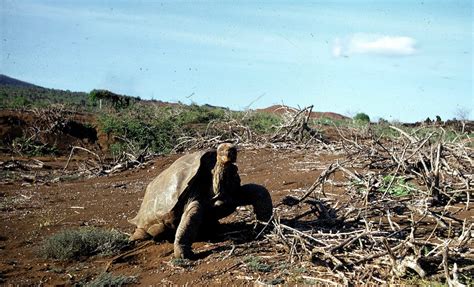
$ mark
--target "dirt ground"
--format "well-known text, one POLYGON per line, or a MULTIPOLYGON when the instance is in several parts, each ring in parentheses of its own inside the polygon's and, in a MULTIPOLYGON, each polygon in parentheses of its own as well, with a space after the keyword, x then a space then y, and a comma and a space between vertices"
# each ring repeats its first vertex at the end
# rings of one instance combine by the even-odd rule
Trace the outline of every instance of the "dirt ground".
MULTIPOLYGON (((38 254, 38 250, 44 238, 61 230, 89 226, 112 228, 128 233, 133 232, 133 226, 126 221, 137 213, 146 185, 157 175, 174 161, 178 155, 157 158, 145 167, 105 177, 64 181, 45 185, 25 182, 2 184, 0 194, 2 201, 0 235, 1 279, 7 284, 71 284, 83 280, 91 280, 103 271, 109 258, 92 258, 77 262, 63 262, 42 259, 38 254)), ((211 240, 195 242, 194 248, 202 258, 185 267, 170 264, 173 247, 170 242, 158 242, 142 249, 124 262, 114 263, 110 269, 111 273, 137 276, 140 284, 234 284, 241 285, 250 284, 263 275, 249 272, 241 262, 245 256, 258 256, 264 258, 273 252, 266 246, 259 246, 259 240, 254 241, 255 247, 248 251, 238 247, 228 256, 233 247, 242 242, 252 240, 255 236, 250 210, 243 209, 225 219, 219 235, 211 240)), ((238 162, 242 183, 256 183, 265 185, 270 191, 275 206, 280 203, 282 198, 289 194, 297 194, 304 188, 309 187, 325 167, 325 163, 332 160, 334 156, 315 152, 262 150, 241 150, 238 162)), ((46 167, 57 170, 66 163, 64 158, 49 159, 42 158, 46 167)))
MULTIPOLYGON (((167 241, 141 243, 130 254, 112 262, 112 257, 92 257, 66 261, 43 259, 39 251, 45 239, 60 231, 88 226, 117 230, 130 235, 135 227, 126 221, 137 214, 147 184, 181 155, 173 155, 158 157, 139 167, 106 176, 87 178, 87 174, 77 175, 77 170, 86 170, 91 155, 79 152, 64 171, 68 157, 43 157, 31 158, 0 155, 0 284, 23 285, 72 285, 90 282, 106 271, 116 275, 135 276, 139 285, 240 285, 273 284, 332 284, 345 278, 338 270, 330 273, 339 277, 332 281, 320 276, 328 269, 326 257, 326 266, 318 265, 318 258, 304 258, 301 254, 309 254, 297 236, 284 238, 292 241, 293 246, 284 246, 283 241, 273 241, 256 229, 251 207, 242 207, 230 216, 222 220, 220 228, 213 234, 204 235, 192 246, 199 259, 178 264, 172 260, 173 244, 167 241), (301 249, 294 253, 295 246, 301 249)), ((357 256, 349 258, 354 262, 363 262, 366 251, 376 255, 381 251, 380 243, 387 234, 401 234, 403 238, 409 238, 410 219, 406 210, 387 217, 386 212, 398 212, 397 200, 383 201, 376 197, 369 205, 373 205, 373 215, 366 213, 364 218, 357 218, 351 223, 361 229, 349 229, 338 213, 324 218, 324 212, 348 212, 363 210, 364 206, 356 205, 365 199, 353 189, 348 192, 354 180, 340 169, 326 179, 326 187, 317 199, 310 199, 295 205, 290 200, 301 197, 331 165, 348 159, 343 146, 335 149, 321 142, 308 147, 301 145, 285 149, 259 148, 241 146, 238 163, 242 183, 256 183, 266 186, 271 194, 277 219, 292 230, 293 235, 323 234, 330 237, 335 233, 345 233, 348 238, 339 237, 339 243, 333 240, 329 246, 337 246, 343 241, 357 251, 357 256), (350 234, 368 229, 371 224, 381 226, 374 236, 379 236, 377 250, 373 249, 370 240, 351 241, 350 234)), ((432 249, 443 244, 439 241, 429 246, 428 240, 435 235, 444 240, 462 237, 467 228, 473 221, 472 199, 468 197, 447 208, 432 209, 420 219, 412 217, 410 221, 419 220, 415 235, 432 249), (444 228, 438 228, 439 214, 445 214, 441 218, 450 224, 444 228)), ((99 151, 108 144, 105 135, 96 133, 89 138, 78 138, 71 134, 69 144, 79 144, 99 151)), ((17 122, 20 127, 22 122, 6 112, 1 114, 0 131, 4 138, 15 135, 17 122)), ((351 173, 359 169, 368 185, 375 186, 371 178, 379 172, 376 168, 361 170, 362 165, 351 166, 351 173)), ((463 268, 472 267, 473 242, 469 242, 466 253, 468 257, 451 259, 450 264, 457 260, 463 268)), ((366 272, 376 269, 370 266, 381 263, 374 259, 370 264, 353 268, 352 279, 360 272, 362 279, 353 284, 362 284, 366 272)), ((334 129, 323 130, 325 137, 332 142, 340 141, 340 134, 334 129)), ((442 269, 439 256, 432 256, 436 261, 435 271, 442 269)), ((386 254, 380 257, 384 266, 390 266, 386 254)), ((465 249, 452 249, 459 255, 465 249)), ((391 238, 393 244, 402 240, 391 238)), ((360 157, 368 149, 361 149, 360 157)), ((75 119, 78 124, 84 119, 75 119)), ((416 197, 410 202, 417 203, 416 197)))

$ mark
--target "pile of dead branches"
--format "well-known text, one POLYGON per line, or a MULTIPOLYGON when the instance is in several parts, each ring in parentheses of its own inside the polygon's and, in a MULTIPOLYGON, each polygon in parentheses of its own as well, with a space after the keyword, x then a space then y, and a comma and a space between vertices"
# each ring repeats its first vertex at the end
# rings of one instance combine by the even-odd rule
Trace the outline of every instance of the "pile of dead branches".
POLYGON ((196 135, 183 135, 178 140, 178 144, 174 147, 173 151, 178 152, 201 149, 215 148, 219 143, 226 142, 231 142, 245 144, 257 143, 260 137, 239 119, 232 118, 230 115, 224 120, 211 120, 202 134, 198 132, 196 135))
POLYGON ((149 152, 148 148, 140 149, 136 148, 133 146, 129 146, 129 151, 123 151, 112 159, 107 159, 99 154, 85 148, 78 146, 73 146, 70 153, 67 161, 63 169, 66 172, 75 153, 80 152, 86 152, 94 157, 76 162, 76 175, 81 176, 93 177, 107 175, 124 171, 130 169, 143 167, 150 163, 150 160, 154 158, 155 154, 149 152))
POLYGON ((17 139, 12 142, 9 148, 12 153, 23 155, 28 153, 33 154, 38 153, 47 152, 49 147, 48 142, 48 138, 52 135, 56 135, 63 131, 71 119, 73 111, 68 110, 63 104, 56 104, 46 108, 34 108, 25 110, 24 112, 30 114, 33 121, 29 124, 24 126, 21 131, 22 137, 17 139))
POLYGON ((323 138, 321 134, 316 130, 310 127, 309 124, 312 114, 313 105, 299 110, 286 107, 282 107, 283 111, 281 114, 284 120, 283 123, 277 130, 269 139, 270 142, 275 143, 283 142, 302 143, 308 144, 313 141, 322 142, 323 138))
MULTIPOLYGON (((255 131, 246 124, 246 120, 253 115, 254 111, 248 111, 238 118, 231 112, 227 113, 224 119, 212 120, 208 123, 205 129, 195 129, 193 134, 184 134, 177 138, 177 143, 171 152, 178 153, 189 151, 216 148, 221 142, 232 142, 238 144, 242 148, 258 148, 262 147, 281 148, 304 148, 314 143, 320 143, 324 146, 328 147, 324 141, 322 135, 314 129, 309 127, 313 107, 309 106, 300 110, 284 107, 277 113, 282 114, 283 121, 280 126, 276 127, 274 134, 262 134, 255 131)), ((72 147, 65 170, 69 167, 69 162, 78 151, 91 155, 86 160, 79 163, 79 175, 96 176, 105 175, 141 166, 156 155, 147 148, 141 148, 124 136, 116 136, 114 137, 126 146, 126 150, 115 156, 112 161, 107 160, 96 152, 77 146, 72 147)))
POLYGON ((393 139, 383 139, 372 134, 365 140, 358 141, 355 135, 343 137, 343 145, 349 159, 353 160, 355 164, 352 166, 366 167, 385 176, 389 175, 391 179, 388 189, 392 186, 395 179, 401 177, 414 181, 424 187, 429 196, 436 202, 440 203, 448 201, 456 201, 465 194, 468 203, 474 182, 473 168, 474 164, 474 149, 469 146, 470 140, 461 140, 447 141, 444 136, 445 131, 441 129, 433 131, 424 137, 420 137, 416 133, 410 134, 395 126, 391 126, 391 128, 399 132, 401 136, 393 139))
POLYGON ((446 282, 450 286, 463 286, 460 282, 471 282, 474 271, 474 246, 471 240, 474 234, 471 207, 471 196, 474 182, 473 165, 474 149, 466 142, 445 140, 441 129, 423 137, 415 133, 410 134, 396 127, 391 127, 400 133, 400 137, 388 138, 375 137, 370 131, 364 131, 364 135, 341 131, 342 144, 346 154, 344 161, 331 164, 301 196, 285 198, 275 211, 272 231, 266 235, 266 239, 279 250, 286 253, 291 262, 313 262, 313 280, 335 285, 362 284, 395 284, 410 279, 446 282), (340 188, 345 196, 324 193, 331 186, 340 188))
POLYGON ((59 104, 54 104, 47 108, 33 108, 28 112, 32 113, 35 120, 29 129, 32 129, 32 133, 38 136, 41 134, 53 134, 61 132, 65 128, 72 116, 74 112, 68 109, 65 105, 59 104))
POLYGON ((275 127, 275 132, 268 134, 260 134, 248 126, 245 121, 254 111, 249 110, 241 118, 235 118, 229 113, 225 119, 210 121, 206 128, 204 133, 191 136, 185 135, 179 138, 179 142, 173 150, 179 152, 190 150, 212 148, 223 142, 233 142, 245 147, 298 148, 305 148, 312 144, 319 143, 327 147, 327 142, 319 131, 311 127, 311 119, 313 106, 306 107, 302 109, 297 109, 284 106, 275 111, 282 119, 282 123, 275 127))

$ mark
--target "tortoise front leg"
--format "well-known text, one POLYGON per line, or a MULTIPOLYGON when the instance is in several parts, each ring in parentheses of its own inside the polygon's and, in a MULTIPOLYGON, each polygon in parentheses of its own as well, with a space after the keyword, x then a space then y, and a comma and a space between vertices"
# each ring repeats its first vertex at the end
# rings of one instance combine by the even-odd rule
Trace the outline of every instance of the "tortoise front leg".
POLYGON ((192 251, 192 245, 197 235, 200 226, 202 222, 203 214, 202 205, 196 200, 187 204, 184 211, 179 224, 177 228, 175 237, 174 246, 174 258, 191 258, 194 254, 192 251))
POLYGON ((273 213, 273 209, 272 200, 270 195, 268 191, 264 186, 255 184, 246 184, 241 186, 236 199, 237 206, 253 205, 253 210, 256 216, 257 220, 262 221, 269 221, 273 213))
POLYGON ((221 201, 218 201, 213 204, 213 208, 212 209, 214 213, 214 217, 218 220, 226 217, 233 213, 236 209, 237 205, 235 204, 234 200, 228 201, 230 202, 225 203, 221 201))

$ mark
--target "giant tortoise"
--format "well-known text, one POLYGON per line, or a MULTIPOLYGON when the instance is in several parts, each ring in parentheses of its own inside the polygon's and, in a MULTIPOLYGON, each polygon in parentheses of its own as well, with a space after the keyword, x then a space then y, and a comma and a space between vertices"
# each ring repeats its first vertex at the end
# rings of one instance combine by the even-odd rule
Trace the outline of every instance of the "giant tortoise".
POLYGON ((237 155, 236 147, 228 143, 223 143, 215 150, 200 151, 182 156, 160 174, 147 186, 142 204, 136 217, 129 221, 138 227, 130 238, 132 241, 158 237, 168 231, 175 232, 174 247, 174 258, 191 258, 194 254, 191 246, 203 224, 217 224, 218 220, 229 215, 234 212, 237 206, 252 205, 258 221, 268 221, 272 214, 272 202, 268 191, 265 187, 254 184, 241 185, 237 167, 235 163, 237 155))

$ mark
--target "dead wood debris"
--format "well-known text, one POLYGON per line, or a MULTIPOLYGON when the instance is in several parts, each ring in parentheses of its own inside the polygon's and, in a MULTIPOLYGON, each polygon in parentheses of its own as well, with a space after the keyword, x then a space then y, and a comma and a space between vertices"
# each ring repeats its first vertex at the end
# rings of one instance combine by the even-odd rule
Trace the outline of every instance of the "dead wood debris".
MULTIPOLYGON (((264 250, 275 252, 292 263, 308 267, 308 271, 300 277, 307 281, 332 285, 396 284, 407 278, 420 278, 428 280, 442 280, 451 286, 462 286, 461 282, 468 282, 474 275, 474 247, 472 241, 474 225, 470 216, 474 178, 473 165, 474 151, 467 141, 445 141, 442 136, 444 132, 441 128, 426 135, 407 132, 395 126, 390 128, 399 133, 399 137, 385 138, 376 136, 370 127, 362 129, 336 127, 340 141, 328 142, 314 129, 308 125, 313 107, 309 107, 299 110, 285 108, 283 124, 270 136, 263 138, 235 119, 210 123, 204 134, 196 137, 182 137, 174 151, 180 151, 213 147, 224 141, 234 141, 247 148, 259 147, 326 150, 332 153, 343 153, 344 160, 336 161, 325 168, 311 186, 292 197, 286 197, 276 208, 270 224, 265 225, 265 233, 258 233, 259 241, 233 245, 226 258, 234 256, 232 254, 264 250), (327 193, 328 187, 343 189, 344 196, 327 193), (463 221, 456 215, 462 212, 469 215, 463 221)), ((86 152, 91 158, 77 162, 76 174, 91 176, 105 175, 145 165, 154 156, 146 149, 138 150, 129 141, 129 152, 125 152, 108 162, 95 152, 81 147, 73 147, 63 172, 69 172, 68 166, 76 152, 86 152)), ((0 163, 2 171, 19 170, 35 170, 43 167, 44 163, 10 161, 0 163)), ((245 265, 240 262, 236 266, 245 265)))
MULTIPOLYGON (((223 142, 227 142, 231 141, 239 144, 240 147, 247 148, 259 148, 263 147, 280 148, 305 148, 312 143, 320 143, 322 148, 329 149, 333 149, 333 145, 328 145, 321 134, 316 130, 310 127, 308 123, 311 117, 313 107, 312 106, 297 110, 284 107, 283 116, 284 120, 281 126, 276 128, 276 132, 269 136, 260 135, 244 124, 244 120, 252 111, 248 111, 239 121, 229 116, 227 120, 211 121, 208 125, 204 133, 193 137, 189 136, 184 136, 179 138, 179 142, 173 149, 174 152, 180 152, 192 150, 200 150, 214 147, 223 142)), ((123 152, 111 160, 106 160, 104 157, 93 151, 79 146, 73 146, 71 150, 63 171, 71 176, 86 177, 102 176, 144 166, 157 155, 151 153, 148 148, 142 149, 135 146, 133 142, 123 137, 116 137, 122 142, 126 144, 127 148, 127 152, 123 152), (79 152, 84 152, 90 157, 82 158, 72 169, 69 163, 73 162, 74 155, 79 152)))
POLYGON ((423 137, 408 133, 396 128, 401 134, 399 138, 387 139, 376 138, 369 129, 363 135, 341 130, 342 144, 347 160, 330 164, 307 190, 303 190, 298 199, 287 196, 275 209, 272 231, 265 235, 265 239, 280 252, 286 253, 290 262, 313 262, 312 276, 316 281, 329 278, 337 284, 346 285, 348 281, 355 285, 399 283, 408 278, 418 278, 422 280, 444 281, 450 286, 465 286, 461 282, 472 283, 474 262, 473 227, 472 216, 462 220, 455 216, 460 212, 469 212, 472 204, 471 200, 474 178, 472 165, 473 149, 467 145, 444 141, 433 133, 423 137), (335 184, 329 178, 337 173, 345 177, 347 182, 337 185, 343 188, 350 201, 341 203, 341 198, 328 196, 323 187, 335 184))
POLYGON ((279 126, 275 126, 275 132, 269 135, 260 135, 245 124, 245 120, 253 111, 247 111, 242 118, 236 119, 229 115, 228 120, 211 121, 208 125, 204 133, 196 136, 184 136, 179 138, 179 142, 174 149, 175 152, 216 147, 219 143, 226 142, 234 142, 245 148, 256 148, 269 147, 275 149, 287 148, 292 149, 297 148, 301 149, 306 148, 310 145, 316 143, 320 144, 322 148, 331 149, 333 148, 324 137, 322 133, 309 125, 312 118, 312 112, 313 106, 309 106, 301 109, 295 109, 283 106, 279 112, 283 120, 279 126))
MULTIPOLYGON (((67 170, 70 162, 76 150, 84 151, 94 156, 94 159, 89 159, 85 162, 81 162, 82 166, 79 167, 78 172, 81 175, 87 174, 90 177, 107 175, 127 170, 133 168, 138 168, 148 164, 155 155, 148 151, 148 148, 140 149, 136 149, 129 147, 134 152, 123 152, 112 160, 107 161, 94 152, 79 146, 73 146, 63 171, 67 170)), ((125 142, 127 140, 122 138, 125 142)))

